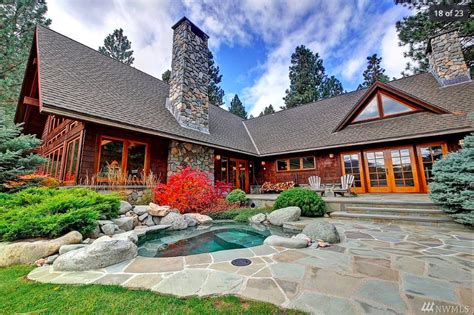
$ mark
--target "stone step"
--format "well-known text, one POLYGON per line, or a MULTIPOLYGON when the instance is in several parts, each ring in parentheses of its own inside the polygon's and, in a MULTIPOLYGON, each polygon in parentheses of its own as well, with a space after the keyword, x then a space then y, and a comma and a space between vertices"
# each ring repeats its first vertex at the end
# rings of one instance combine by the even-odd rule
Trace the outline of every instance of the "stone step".
POLYGON ((353 206, 345 207, 345 211, 351 213, 376 214, 390 215, 411 216, 418 216, 441 217, 445 217, 446 215, 442 210, 438 209, 431 209, 409 208, 377 207, 353 206))
POLYGON ((451 218, 446 215, 444 217, 416 216, 407 215, 405 216, 385 214, 374 214, 356 213, 352 213, 341 211, 337 211, 330 214, 331 218, 338 219, 348 219, 365 220, 377 222, 415 224, 440 225, 446 225, 446 224, 455 226, 457 225, 451 218))
POLYGON ((377 202, 345 202, 340 204, 344 204, 344 208, 353 207, 360 207, 383 208, 399 208, 422 209, 432 209, 441 210, 440 206, 439 206, 432 202, 420 201, 422 202, 417 202, 409 201, 411 202, 403 201, 383 201, 377 202))

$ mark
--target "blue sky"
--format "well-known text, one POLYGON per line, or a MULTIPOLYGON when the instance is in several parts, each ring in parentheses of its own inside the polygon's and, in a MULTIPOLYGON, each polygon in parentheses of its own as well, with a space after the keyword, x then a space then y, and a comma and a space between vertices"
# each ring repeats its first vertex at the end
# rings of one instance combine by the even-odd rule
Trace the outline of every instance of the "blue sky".
POLYGON ((284 1, 244 0, 205 0, 201 1, 183 0, 108 0, 48 0, 48 15, 53 21, 51 28, 96 49, 102 44, 105 36, 116 28, 122 27, 132 43, 135 59, 134 66, 161 79, 162 72, 170 68, 171 60, 172 31, 170 27, 184 15, 210 35, 209 44, 223 75, 222 86, 226 93, 225 100, 228 105, 234 94, 238 94, 249 112, 256 116, 270 102, 276 108, 282 105, 285 89, 289 87, 288 71, 291 55, 297 45, 304 45, 319 53, 324 62, 327 74, 334 75, 341 80, 345 89, 350 92, 361 82, 367 56, 377 52, 383 59, 383 65, 390 77, 399 77, 407 60, 403 56, 404 47, 399 47, 394 23, 410 13, 409 9, 394 5, 394 0, 319 0, 288 0, 284 1))

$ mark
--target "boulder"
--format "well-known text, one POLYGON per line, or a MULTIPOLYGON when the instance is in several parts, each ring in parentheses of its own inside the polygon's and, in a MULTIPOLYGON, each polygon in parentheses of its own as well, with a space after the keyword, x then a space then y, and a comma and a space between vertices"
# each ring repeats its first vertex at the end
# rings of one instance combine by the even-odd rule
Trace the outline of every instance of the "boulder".
POLYGON ((138 205, 133 208, 133 212, 137 214, 139 216, 140 216, 148 212, 148 206, 144 205, 138 205))
POLYGON ((30 242, 24 242, 6 243, 0 244, 0 267, 4 267, 16 264, 32 264, 39 259, 50 256, 57 253, 61 246, 68 244, 77 244, 82 242, 82 235, 76 231, 72 231, 61 237, 55 239, 30 242))
POLYGON ((148 214, 148 213, 145 213, 139 216, 138 217, 139 221, 143 222, 144 220, 145 222, 149 215, 148 214))
POLYGON ((308 242, 306 240, 295 238, 288 238, 280 236, 275 235, 271 235, 264 240, 264 244, 272 246, 275 246, 289 248, 305 248, 308 246, 308 242))
POLYGON ((88 238, 92 238, 95 239, 99 237, 101 232, 100 226, 97 224, 92 232, 91 231, 88 235, 87 234, 88 238))
POLYGON ((76 250, 87 246, 89 245, 83 244, 68 244, 60 247, 59 251, 59 255, 62 255, 70 251, 76 250))
POLYGON ((111 220, 118 226, 118 228, 122 230, 127 231, 133 230, 134 225, 133 224, 133 218, 131 217, 122 217, 111 220))
POLYGON ((198 223, 196 219, 194 217, 187 214, 184 214, 183 216, 185 221, 186 221, 188 227, 192 227, 197 225, 198 223))
POLYGON ((152 216, 160 217, 164 217, 165 216, 172 211, 170 206, 160 206, 156 204, 152 203, 150 203, 148 209, 148 214, 152 216))
POLYGON ((59 258, 59 254, 55 254, 55 255, 48 256, 45 260, 45 264, 50 265, 57 259, 58 256, 59 258))
POLYGON ((113 224, 113 221, 109 220, 101 220, 103 219, 99 220, 96 222, 100 225, 98 226, 102 226, 108 224, 113 224))
POLYGON ((309 224, 303 229, 302 234, 304 234, 310 238, 314 241, 321 240, 332 244, 340 242, 340 237, 336 228, 332 223, 327 222, 320 220, 322 221, 317 221, 309 224))
POLYGON ((106 235, 102 236, 95 240, 93 243, 106 241, 110 241, 112 238, 109 236, 106 235))
POLYGON ((132 210, 132 208, 131 204, 126 201, 120 201, 120 205, 119 212, 120 214, 124 214, 131 210, 132 210))
POLYGON ((184 218, 184 216, 178 213, 174 212, 169 212, 166 216, 162 218, 161 223, 163 225, 170 225, 169 229, 172 230, 178 230, 185 229, 187 228, 187 224, 184 218))
POLYGON ((113 235, 112 238, 113 239, 125 240, 130 241, 136 244, 138 241, 138 236, 136 232, 134 231, 129 231, 122 233, 113 235))
POLYGON ((161 219, 161 217, 151 217, 155 225, 160 225, 161 219))
POLYGON ((298 207, 285 207, 287 208, 282 208, 274 211, 270 213, 267 215, 267 219, 270 223, 271 224, 277 226, 282 226, 284 222, 289 222, 298 221, 301 215, 301 209, 298 207))
POLYGON ((252 223, 262 223, 267 219, 266 214, 262 213, 259 213, 249 218, 249 222, 252 223))
POLYGON ((311 238, 310 238, 306 235, 301 233, 299 234, 298 234, 294 236, 291 237, 297 239, 302 239, 307 241, 309 243, 312 241, 311 238))
POLYGON ((81 249, 72 251, 58 257, 53 264, 53 269, 59 271, 80 271, 98 269, 103 268, 125 261, 135 258, 138 252, 137 247, 133 242, 124 240, 115 239, 107 241, 95 242, 93 244, 81 249))
POLYGON ((152 216, 148 216, 146 220, 144 222, 145 225, 150 226, 154 226, 155 224, 152 216))
POLYGON ((101 229, 104 234, 108 235, 112 235, 114 234, 117 229, 118 231, 118 226, 112 222, 113 223, 108 223, 101 226, 101 229))
POLYGON ((212 222, 213 220, 212 218, 206 215, 201 214, 197 213, 188 213, 185 215, 193 217, 197 222, 199 224, 207 224, 212 222))

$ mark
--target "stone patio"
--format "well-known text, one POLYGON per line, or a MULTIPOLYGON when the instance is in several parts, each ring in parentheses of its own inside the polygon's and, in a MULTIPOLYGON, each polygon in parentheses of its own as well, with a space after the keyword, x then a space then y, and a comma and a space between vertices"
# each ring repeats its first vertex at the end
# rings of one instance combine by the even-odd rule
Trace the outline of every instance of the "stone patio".
POLYGON ((436 307, 454 307, 452 313, 472 313, 474 309, 473 295, 474 245, 474 235, 471 230, 461 227, 454 229, 419 226, 352 222, 329 220, 337 226, 343 240, 340 244, 323 249, 310 248, 294 250, 266 246, 224 251, 183 257, 157 258, 138 257, 130 261, 99 270, 82 272, 55 272, 49 267, 36 268, 27 277, 32 280, 60 284, 113 284, 135 289, 142 288, 165 294, 173 294, 178 296, 235 294, 245 298, 266 301, 283 307, 299 309, 316 314, 424 314, 421 310, 424 302, 433 302, 436 307), (237 267, 230 264, 233 258, 248 258, 253 262, 249 266, 237 267))

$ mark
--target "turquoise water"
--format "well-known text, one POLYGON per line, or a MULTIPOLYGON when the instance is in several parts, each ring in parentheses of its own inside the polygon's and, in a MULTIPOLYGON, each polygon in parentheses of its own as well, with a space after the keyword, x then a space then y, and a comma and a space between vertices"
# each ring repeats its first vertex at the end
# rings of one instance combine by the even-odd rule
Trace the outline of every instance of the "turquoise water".
POLYGON ((267 236, 274 234, 281 235, 289 235, 289 232, 284 232, 282 228, 269 227, 262 225, 252 225, 235 223, 216 223, 207 226, 205 225, 178 231, 162 231, 152 235, 146 235, 139 243, 139 255, 150 257, 167 257, 191 255, 225 250, 251 247, 261 245, 267 236))

